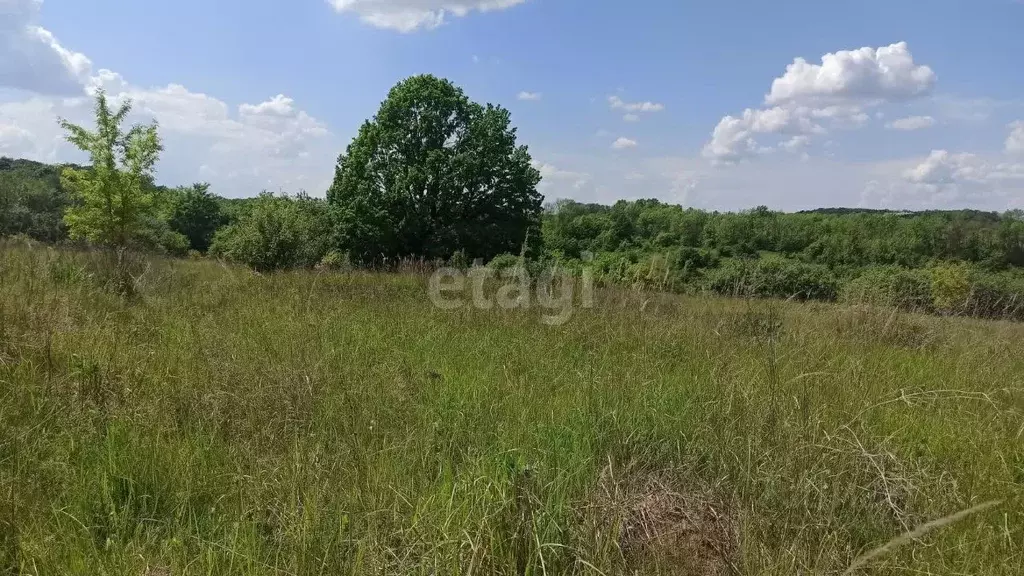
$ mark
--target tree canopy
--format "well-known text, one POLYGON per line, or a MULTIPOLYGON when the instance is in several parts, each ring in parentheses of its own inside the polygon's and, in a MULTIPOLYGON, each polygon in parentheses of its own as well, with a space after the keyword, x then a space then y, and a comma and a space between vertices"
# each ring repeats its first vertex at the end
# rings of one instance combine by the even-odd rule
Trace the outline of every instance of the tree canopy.
POLYGON ((375 117, 363 124, 355 138, 338 160, 334 181, 327 195, 329 203, 338 208, 344 247, 356 261, 415 256, 446 259, 461 249, 468 257, 489 259, 504 252, 518 252, 531 235, 536 239, 543 198, 536 189, 541 175, 532 165, 526 146, 516 144, 516 129, 510 126, 510 113, 500 106, 475 104, 453 83, 427 74, 400 81, 389 93, 375 117))
POLYGON ((227 223, 227 219, 217 198, 211 194, 207 183, 196 183, 189 187, 182 187, 178 189, 172 201, 167 219, 171 229, 187 238, 191 249, 201 252, 207 251, 218 228, 227 223))
POLYGON ((155 243, 152 224, 156 217, 156 208, 149 188, 154 168, 162 148, 156 124, 134 126, 125 133, 120 127, 131 110, 131 101, 124 101, 116 111, 112 111, 104 91, 99 91, 96 96, 95 109, 96 130, 92 131, 64 120, 59 121, 67 133, 67 140, 90 156, 91 168, 87 170, 68 167, 62 171, 62 184, 73 193, 78 202, 67 209, 64 218, 72 238, 84 239, 97 244, 120 248, 143 243, 155 243))

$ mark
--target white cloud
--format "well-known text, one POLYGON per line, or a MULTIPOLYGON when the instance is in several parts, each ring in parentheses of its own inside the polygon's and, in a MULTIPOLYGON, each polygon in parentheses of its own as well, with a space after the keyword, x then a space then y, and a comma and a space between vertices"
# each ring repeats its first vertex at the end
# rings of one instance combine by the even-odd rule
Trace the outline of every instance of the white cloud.
POLYGON ((1005 143, 1005 148, 1007 153, 1016 154, 1024 154, 1024 121, 1018 120, 1009 125, 1011 132, 1005 143))
POLYGON ((339 13, 350 12, 355 14, 363 21, 375 27, 395 30, 404 33, 412 32, 421 29, 433 29, 443 24, 448 16, 463 17, 474 11, 482 12, 506 9, 523 3, 527 0, 327 0, 339 13))
POLYGON ((226 102, 175 83, 153 88, 132 85, 118 73, 102 69, 92 75, 90 59, 63 48, 51 34, 32 25, 40 3, 28 0, 0 0, 0 119, 0 154, 49 162, 86 161, 86 157, 67 143, 57 121, 58 116, 83 125, 92 125, 92 95, 102 87, 114 101, 133 100, 134 106, 130 122, 158 121, 166 149, 159 167, 161 183, 176 184, 209 179, 217 193, 232 196, 252 195, 264 189, 308 190, 320 194, 329 184, 332 164, 340 147, 325 125, 297 107, 294 101, 283 94, 255 104, 241 104, 235 112, 226 102), (26 37, 46 40, 26 45, 26 37))
POLYGON ((624 137, 620 137, 614 141, 612 145, 612 148, 617 150, 622 149, 633 148, 638 146, 638 141, 624 137))
POLYGON ((801 149, 808 145, 810 141, 810 137, 806 135, 802 134, 790 138, 790 139, 780 143, 779 147, 788 151, 796 151, 801 149))
POLYGON ((916 204, 927 206, 967 206, 990 205, 1006 208, 1016 205, 1020 206, 1024 198, 1024 163, 1011 161, 1006 158, 989 158, 969 153, 952 153, 946 150, 933 150, 928 157, 903 172, 903 179, 912 186, 908 193, 917 197, 916 204))
POLYGON ((537 92, 521 91, 517 96, 517 100, 530 101, 537 101, 541 100, 542 96, 541 94, 537 92))
POLYGON ((65 142, 55 118, 64 111, 59 106, 59 101, 38 97, 33 97, 20 102, 0 103, 0 155, 15 157, 25 156, 51 162, 56 160, 58 148, 65 142))
POLYGON ((934 150, 923 162, 904 172, 904 178, 910 183, 936 185, 951 184, 959 180, 976 179, 980 172, 980 160, 976 155, 965 153, 953 154, 945 150, 934 150))
POLYGON ((65 95, 81 94, 83 85, 91 72, 91 61, 83 55, 64 48, 49 31, 36 24, 42 0, 0 0, 0 86, 44 94, 65 95))
POLYGON ((632 113, 628 113, 623 116, 623 120, 627 122, 635 122, 639 120, 639 116, 636 114, 632 113))
POLYGON ((927 66, 916 64, 905 41, 887 46, 874 49, 869 47, 826 54, 822 58, 822 64, 812 64, 801 58, 796 58, 782 77, 775 79, 765 101, 766 105, 778 105, 796 101, 803 103, 810 101, 822 102, 878 99, 888 101, 909 98, 927 93, 934 85, 937 75, 927 66))
MULTIPOLYGON (((902 42, 884 47, 835 52, 822 56, 822 64, 812 64, 801 58, 795 59, 782 76, 775 79, 761 109, 746 109, 741 116, 725 116, 714 129, 711 139, 703 148, 703 155, 716 162, 733 163, 757 154, 773 150, 776 146, 760 144, 755 136, 789 137, 806 136, 825 134, 829 128, 856 129, 870 121, 870 115, 864 110, 889 102, 901 101, 928 93, 935 84, 935 73, 928 67, 915 63, 906 43, 902 42)), ((787 142, 778 142, 785 148, 787 142)))
POLYGON ((590 180, 590 173, 559 169, 552 164, 534 160, 532 164, 541 174, 542 180, 537 189, 546 194, 550 192, 553 188, 557 190, 563 190, 567 189, 575 190, 579 190, 585 186, 590 180))
POLYGON ((611 108, 621 110, 628 112, 659 112, 665 109, 664 104, 646 101, 644 102, 637 102, 631 103, 623 101, 620 97, 614 95, 608 97, 608 101, 611 108))
POLYGON ((721 120, 714 130, 711 141, 704 148, 703 155, 715 161, 726 162, 733 162, 754 154, 771 150, 773 148, 760 146, 756 140, 754 135, 767 134, 798 136, 806 136, 823 133, 824 129, 812 119, 811 115, 804 110, 793 110, 781 107, 777 107, 762 110, 748 109, 739 117, 727 116, 721 120))
POLYGON ((924 129, 931 127, 935 124, 935 119, 930 116, 912 116, 892 121, 886 124, 886 128, 893 130, 906 131, 914 131, 924 129))

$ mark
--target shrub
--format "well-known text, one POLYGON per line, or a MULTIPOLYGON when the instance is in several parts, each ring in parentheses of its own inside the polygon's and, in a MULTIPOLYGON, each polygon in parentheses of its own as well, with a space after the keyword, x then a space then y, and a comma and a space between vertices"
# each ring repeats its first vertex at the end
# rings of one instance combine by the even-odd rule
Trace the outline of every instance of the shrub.
POLYGON ((334 240, 333 223, 329 209, 323 201, 300 195, 296 197, 281 196, 265 193, 260 195, 247 212, 240 217, 238 221, 218 231, 210 248, 211 254, 248 265, 258 271, 268 271, 287 268, 312 268, 323 260, 334 240))
POLYGON ((835 300, 838 292, 838 282, 833 273, 825 266, 805 263, 776 256, 768 256, 758 260, 744 260, 736 259, 728 260, 719 268, 710 270, 705 277, 705 287, 718 294, 748 296, 788 298, 795 298, 801 300, 835 300))
POLYGON ((468 269, 471 264, 464 250, 460 249, 454 252, 449 259, 448 264, 450 267, 462 270, 468 269))
POLYGON ((489 267, 499 272, 504 272, 511 269, 519 267, 525 267, 523 258, 516 255, 506 253, 497 256, 488 263, 488 267, 489 267))
POLYGON ((164 226, 158 233, 158 239, 156 243, 160 250, 170 255, 179 257, 186 256, 189 251, 189 240, 183 235, 168 229, 164 226))
POLYGON ((935 309, 944 313, 961 313, 967 305, 971 292, 971 286, 970 271, 966 265, 960 264, 947 264, 931 268, 932 284, 932 299, 935 309))
POLYGON ((1024 320, 1024 278, 1006 273, 993 273, 973 272, 971 280, 970 294, 965 309, 966 313, 978 317, 1016 320, 1020 321, 1024 320))
POLYGON ((351 270, 351 264, 347 254, 336 250, 329 250, 316 266, 317 270, 332 271, 351 270))
POLYGON ((854 304, 867 304, 893 307, 913 311, 931 311, 933 304, 931 289, 932 285, 932 278, 926 271, 908 269, 896 266, 884 266, 865 269, 843 286, 841 298, 843 302, 854 304))

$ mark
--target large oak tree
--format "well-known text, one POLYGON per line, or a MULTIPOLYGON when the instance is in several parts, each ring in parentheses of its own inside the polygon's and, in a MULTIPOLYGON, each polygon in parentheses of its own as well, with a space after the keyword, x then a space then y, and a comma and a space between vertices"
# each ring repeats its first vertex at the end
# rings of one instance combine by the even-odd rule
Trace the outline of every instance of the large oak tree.
POLYGON ((532 165, 526 146, 516 146, 516 129, 510 126, 510 113, 502 107, 471 102, 460 88, 447 81, 428 74, 403 80, 392 89, 375 117, 363 124, 356 137, 337 161, 335 179, 328 193, 328 201, 338 209, 345 247, 355 261, 367 262, 405 257, 447 258, 461 250, 467 257, 489 259, 501 253, 518 252, 529 241, 539 239, 539 222, 543 198, 536 189, 541 175, 532 165))

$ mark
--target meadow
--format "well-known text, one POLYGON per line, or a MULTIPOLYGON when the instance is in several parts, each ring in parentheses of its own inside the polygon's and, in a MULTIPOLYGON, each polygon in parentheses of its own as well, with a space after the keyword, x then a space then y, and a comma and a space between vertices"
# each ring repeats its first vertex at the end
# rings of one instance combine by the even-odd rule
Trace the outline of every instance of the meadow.
POLYGON ((1024 324, 926 315, 859 306, 651 294, 627 289, 600 289, 593 309, 579 309, 562 327, 544 325, 541 310, 443 310, 430 305, 425 274, 301 271, 260 274, 214 261, 147 257, 138 263, 135 296, 124 299, 106 286, 107 257, 98 252, 74 252, 10 241, 0 247, 0 574, 207 575, 465 574, 750 574, 934 574, 1019 575, 1024 568, 1024 324), (884 554, 862 557, 889 542, 884 554))

